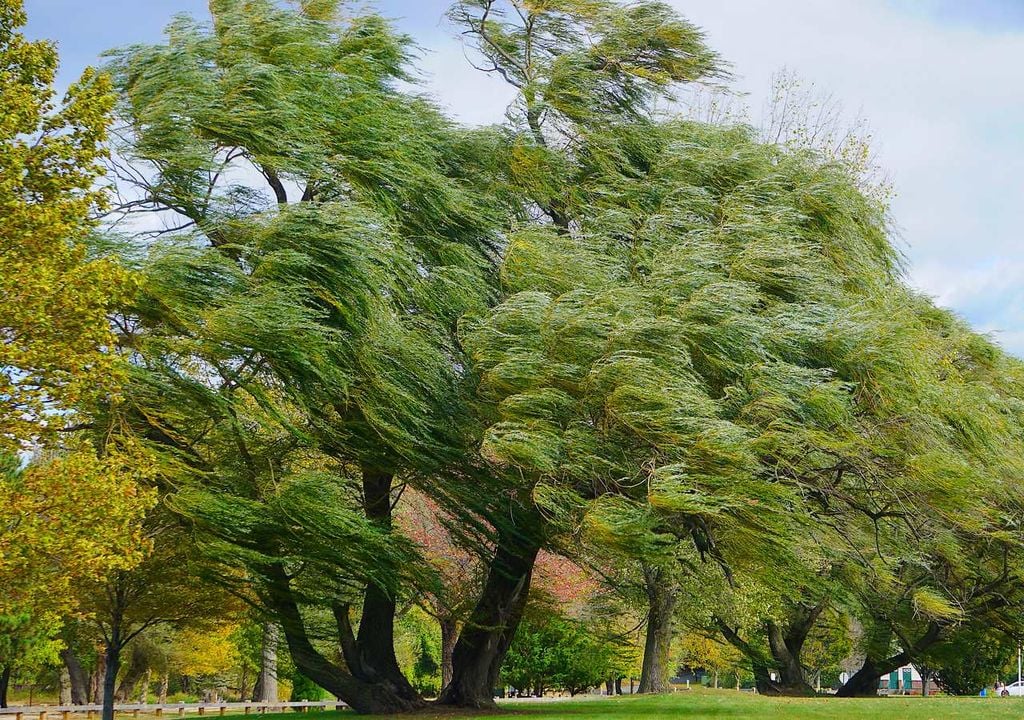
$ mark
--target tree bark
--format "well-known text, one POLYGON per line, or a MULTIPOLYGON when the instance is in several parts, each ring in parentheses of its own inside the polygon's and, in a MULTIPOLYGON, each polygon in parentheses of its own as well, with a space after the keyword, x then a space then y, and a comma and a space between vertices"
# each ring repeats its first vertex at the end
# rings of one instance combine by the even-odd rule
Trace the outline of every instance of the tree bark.
POLYGON ((169 684, 169 674, 165 671, 161 677, 158 699, 158 704, 166 704, 169 684))
POLYGON ((97 668, 89 675, 89 684, 88 703, 94 704, 102 701, 102 683, 105 676, 105 669, 106 665, 105 654, 100 654, 97 660, 97 668))
POLYGON ((663 693, 672 690, 669 683, 670 669, 670 649, 673 631, 673 617, 677 599, 677 591, 666 571, 645 564, 643 568, 646 590, 649 603, 645 643, 641 675, 638 689, 638 693, 663 693))
POLYGON ((921 653, 939 641, 942 633, 942 626, 932 621, 920 638, 908 648, 883 659, 873 658, 870 654, 866 657, 863 666, 843 684, 836 693, 836 697, 871 697, 877 695, 880 678, 909 663, 921 653))
POLYGON ((771 620, 764 624, 768 637, 768 645, 778 671, 779 679, 772 689, 772 694, 789 695, 814 695, 814 690, 804 673, 804 666, 799 659, 808 635, 820 616, 824 606, 823 602, 811 607, 800 603, 792 610, 784 628, 771 620))
POLYGON ((457 624, 454 618, 449 617, 445 617, 440 620, 441 638, 441 692, 450 684, 453 674, 453 653, 458 637, 457 624))
POLYGON ((772 688, 771 694, 786 695, 814 695, 814 689, 804 676, 804 669, 800 662, 800 651, 803 646, 803 640, 796 640, 791 633, 785 632, 773 621, 769 621, 764 625, 768 635, 768 644, 778 672, 779 679, 772 688))
POLYGON ((494 707, 493 690, 497 684, 501 666, 525 608, 533 570, 540 547, 540 531, 543 520, 534 508, 515 505, 512 509, 512 523, 499 528, 495 553, 491 561, 483 591, 453 650, 453 673, 451 681, 439 697, 438 704, 476 708, 494 707))
POLYGON ((151 682, 151 678, 152 672, 151 668, 147 668, 142 683, 139 698, 139 702, 142 704, 148 704, 148 699, 151 682))
POLYGON ((68 673, 70 686, 71 704, 79 705, 89 703, 89 679, 74 651, 67 647, 59 653, 68 673))
POLYGON ((9 665, 4 665, 0 671, 0 707, 4 708, 8 708, 8 692, 12 670, 9 665))
POLYGON ((114 708, 117 677, 121 662, 121 642, 119 629, 116 623, 112 629, 111 636, 107 641, 104 655, 105 663, 102 691, 102 720, 114 720, 114 708))
POLYGON ((72 704, 71 682, 69 672, 63 664, 59 670, 59 705, 66 706, 72 704))
POLYGON ((868 657, 860 668, 836 692, 836 697, 872 697, 877 695, 879 687, 880 678, 884 675, 901 666, 902 662, 894 664, 887 660, 877 661, 868 657))
MULTIPOLYGON (((396 603, 392 593, 385 588, 370 582, 365 590, 356 644, 358 652, 358 668, 348 668, 357 677, 367 682, 385 682, 393 686, 398 693, 412 701, 419 701, 419 695, 401 670, 394 649, 394 620, 396 612, 396 603)), ((368 519, 386 531, 390 531, 392 527, 392 502, 391 493, 393 478, 391 474, 364 467, 362 473, 364 511, 368 519)))
POLYGON ((739 650, 750 660, 755 678, 755 686, 759 694, 791 696, 815 695, 815 691, 806 678, 801 660, 801 653, 807 637, 827 604, 823 601, 817 605, 811 606, 799 603, 793 606, 785 623, 781 624, 771 620, 765 622, 764 627, 768 648, 768 656, 758 646, 753 646, 740 638, 737 632, 718 620, 718 625, 727 641, 739 650), (778 680, 771 679, 772 672, 778 673, 778 680))
POLYGON ((260 702, 278 702, 277 660, 278 628, 273 622, 264 622, 262 628, 261 653, 260 671, 253 692, 253 700, 260 702))
POLYGON ((358 713, 371 713, 388 715, 410 711, 422 706, 422 701, 418 698, 411 699, 401 693, 400 689, 385 680, 378 682, 368 682, 358 679, 330 661, 315 648, 309 638, 297 603, 291 590, 289 578, 281 565, 273 565, 267 571, 269 583, 264 596, 265 603, 275 612, 295 666, 307 677, 343 701, 358 713))

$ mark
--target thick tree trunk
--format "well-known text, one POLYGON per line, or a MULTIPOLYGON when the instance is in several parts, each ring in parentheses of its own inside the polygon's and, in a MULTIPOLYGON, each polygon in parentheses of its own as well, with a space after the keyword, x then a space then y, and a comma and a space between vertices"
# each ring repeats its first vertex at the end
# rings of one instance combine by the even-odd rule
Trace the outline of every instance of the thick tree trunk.
POLYGON ((836 697, 869 697, 877 695, 880 678, 907 664, 940 640, 943 628, 933 621, 920 638, 908 649, 883 659, 873 658, 870 654, 866 657, 863 666, 843 684, 836 693, 836 697))
POLYGON ((104 656, 105 662, 102 691, 102 720, 114 720, 114 708, 117 677, 121 662, 121 644, 119 633, 115 627, 107 643, 104 656))
POLYGON ((380 682, 368 682, 358 679, 330 661, 317 650, 309 639, 301 614, 290 587, 289 580, 282 566, 273 566, 268 569, 269 584, 264 599, 275 612, 295 666, 307 677, 346 703, 358 713, 370 713, 390 715, 410 711, 422 706, 422 701, 417 698, 412 699, 402 694, 401 690, 385 680, 380 682))
POLYGON ((767 621, 764 626, 770 656, 765 655, 759 647, 751 645, 739 637, 738 633, 719 620, 718 624, 727 641, 739 650, 750 660, 755 679, 755 686, 759 694, 771 695, 802 696, 815 694, 814 689, 806 679, 801 659, 801 653, 807 637, 825 606, 825 601, 813 607, 797 603, 790 611, 785 624, 781 625, 774 621, 767 621), (778 675, 777 679, 772 678, 773 673, 778 675))
POLYGON ((89 679, 73 650, 66 647, 61 653, 61 658, 68 673, 70 686, 71 704, 79 705, 89 703, 89 679))
POLYGON ((442 691, 450 684, 453 674, 453 653, 458 637, 457 623, 452 617, 446 617, 440 620, 441 638, 441 687, 442 691))
POLYGON ((101 702, 102 698, 102 684, 105 677, 105 655, 101 653, 97 659, 97 667, 91 674, 89 678, 89 682, 88 703, 93 704, 101 702))
POLYGON ((623 695, 622 684, 623 677, 619 677, 615 679, 615 695, 623 695))
POLYGON ((453 651, 453 678, 439 698, 439 704, 477 708, 488 708, 494 705, 493 694, 503 661, 525 608, 533 570, 540 547, 540 531, 542 519, 533 507, 514 506, 512 519, 518 525, 500 527, 495 552, 490 565, 484 588, 470 618, 465 624, 453 651))
POLYGON ((673 631, 673 617, 677 599, 677 590, 670 577, 662 570, 645 564, 643 568, 646 590, 649 604, 648 608, 646 636, 638 693, 663 693, 671 690, 669 682, 670 672, 670 649, 673 631))
POLYGON ((814 690, 806 680, 800 658, 800 654, 809 626, 801 623, 788 627, 785 632, 775 621, 767 621, 766 628, 769 646, 772 656, 775 661, 779 679, 770 690, 770 694, 799 696, 814 694, 814 690))
POLYGON ((836 694, 837 697, 872 697, 877 695, 880 678, 904 664, 896 660, 896 664, 886 661, 876 661, 868 656, 859 670, 849 678, 838 690, 836 694))
MULTIPOLYGON (((350 671, 357 677, 367 682, 385 682, 394 687, 397 693, 411 701, 419 701, 419 696, 400 668, 394 649, 394 620, 396 612, 396 603, 392 593, 386 588, 370 583, 365 590, 356 645, 358 653, 358 667, 350 667, 350 671)), ((393 478, 391 474, 364 467, 362 473, 364 511, 368 519, 389 532, 392 526, 392 502, 391 493, 393 478)))
POLYGON ((8 665, 4 665, 0 671, 0 707, 4 708, 8 707, 8 691, 12 672, 12 668, 8 665))
POLYGON ((166 704, 169 684, 169 674, 165 671, 161 677, 158 699, 158 704, 166 704))
POLYGON ((253 700, 260 702, 278 702, 277 662, 278 628, 273 622, 264 622, 262 629, 261 654, 260 670, 253 693, 253 700))
POLYGON ((65 666, 61 666, 59 673, 59 705, 66 706, 72 704, 72 699, 70 674, 65 666))

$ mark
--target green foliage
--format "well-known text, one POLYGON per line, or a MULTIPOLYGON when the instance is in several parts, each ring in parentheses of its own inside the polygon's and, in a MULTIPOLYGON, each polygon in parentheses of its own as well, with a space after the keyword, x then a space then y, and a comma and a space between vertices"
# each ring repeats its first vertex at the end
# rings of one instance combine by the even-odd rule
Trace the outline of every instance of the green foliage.
POLYGON ((944 692, 953 695, 977 695, 981 689, 992 685, 1000 676, 1011 657, 1015 656, 1016 644, 1011 640, 989 628, 968 626, 958 630, 949 638, 927 655, 928 668, 934 673, 935 681, 944 692))
POLYGON ((396 655, 409 680, 417 691, 425 697, 436 697, 441 688, 441 680, 440 665, 441 661, 440 630, 437 622, 419 607, 412 607, 397 618, 395 628, 396 637, 395 642, 396 655))
MULTIPOLYGON (((318 685, 297 670, 291 675, 292 685, 290 701, 319 701, 324 699, 326 694, 324 690, 318 685)), ((294 710, 300 711, 301 707, 294 710)))
POLYGON ((624 649, 616 641, 604 638, 597 634, 590 623, 561 616, 547 608, 535 608, 520 626, 502 668, 502 682, 516 688, 523 694, 550 689, 562 690, 574 695, 585 691, 619 675, 618 670, 624 649))

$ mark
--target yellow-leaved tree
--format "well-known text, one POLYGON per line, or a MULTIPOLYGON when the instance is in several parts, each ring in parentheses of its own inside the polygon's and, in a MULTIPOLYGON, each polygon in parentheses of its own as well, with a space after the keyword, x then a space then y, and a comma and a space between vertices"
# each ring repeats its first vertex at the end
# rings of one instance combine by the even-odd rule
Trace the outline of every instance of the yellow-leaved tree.
POLYGON ((71 431, 90 422, 89 408, 110 403, 116 396, 121 367, 107 313, 132 292, 132 276, 114 261, 89 256, 86 241, 105 198, 98 186, 113 99, 108 79, 90 69, 69 89, 62 103, 55 103, 53 85, 58 56, 52 43, 27 40, 19 30, 26 20, 21 0, 0 0, 0 589, 0 705, 6 704, 6 688, 14 665, 22 662, 60 627, 54 619, 73 608, 71 585, 132 564, 141 555, 139 522, 150 502, 138 481, 147 468, 144 454, 130 441, 106 435, 101 453, 89 439, 71 431), (25 464, 29 450, 36 456, 25 464))
POLYGON ((103 205, 104 195, 95 182, 101 173, 109 121, 114 101, 108 78, 90 69, 68 91, 63 103, 55 106, 52 86, 58 58, 52 43, 28 40, 17 30, 26 20, 21 0, 0 0, 0 257, 0 448, 15 449, 57 425, 75 421, 71 409, 95 395, 109 393, 117 375, 117 360, 109 351, 114 341, 106 311, 132 289, 130 276, 113 261, 89 258, 83 241, 92 228, 95 211, 103 205))

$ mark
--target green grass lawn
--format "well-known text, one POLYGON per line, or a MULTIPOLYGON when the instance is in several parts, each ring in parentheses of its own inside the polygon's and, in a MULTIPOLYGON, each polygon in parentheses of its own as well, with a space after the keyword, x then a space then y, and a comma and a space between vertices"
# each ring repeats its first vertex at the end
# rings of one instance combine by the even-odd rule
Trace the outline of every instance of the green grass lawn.
MULTIPOLYGON (((438 713, 430 710, 416 716, 423 718, 458 718, 462 720, 578 720, 582 718, 595 718, 601 720, 700 720, 706 718, 721 718, 731 720, 912 720, 981 719, 1024 718, 1024 698, 954 698, 950 697, 846 699, 826 698, 772 698, 729 690, 717 691, 694 690, 666 696, 648 697, 594 698, 546 702, 502 702, 500 711, 489 713, 438 713)), ((317 712, 308 714, 309 720, 351 720, 355 716, 349 712, 317 712)), ((298 713, 258 716, 264 720, 298 720, 298 713)))

